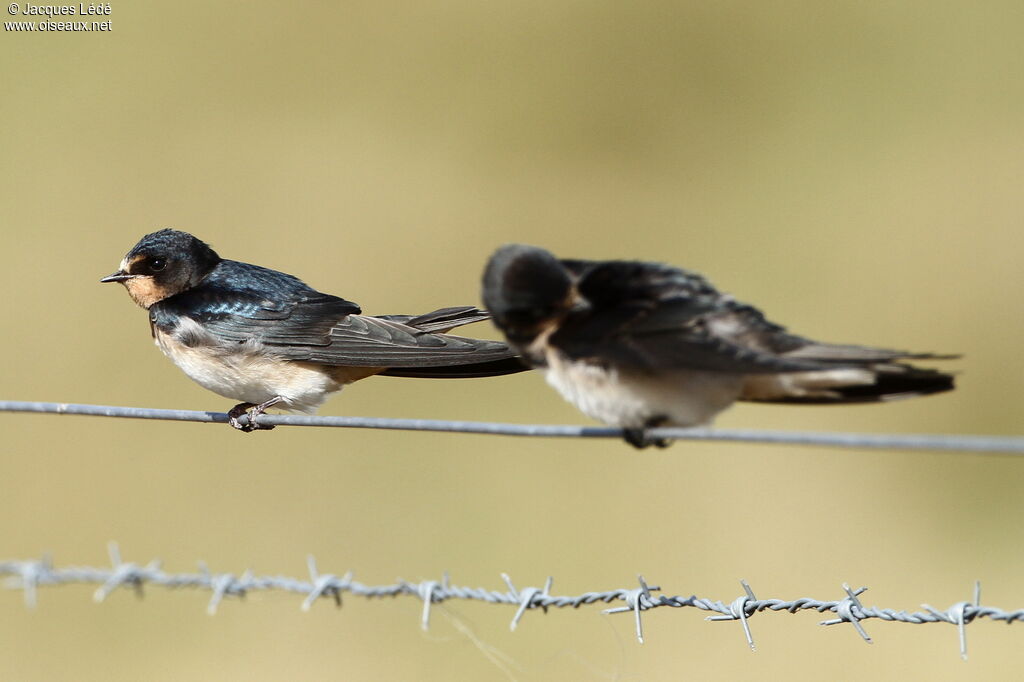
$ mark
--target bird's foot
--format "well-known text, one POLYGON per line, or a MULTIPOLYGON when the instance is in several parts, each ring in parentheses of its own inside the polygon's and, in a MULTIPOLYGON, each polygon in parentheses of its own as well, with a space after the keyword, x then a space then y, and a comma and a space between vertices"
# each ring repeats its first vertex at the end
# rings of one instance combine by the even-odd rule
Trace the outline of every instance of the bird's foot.
POLYGON ((236 405, 228 411, 228 424, 232 427, 243 432, 252 432, 255 428, 250 419, 249 423, 243 424, 239 421, 239 417, 245 415, 250 408, 254 408, 256 404, 250 403, 241 403, 236 405))
POLYGON ((623 428, 623 434, 624 440, 637 449, 643 449, 652 446, 660 448, 666 448, 671 444, 672 440, 663 438, 654 438, 648 435, 647 429, 663 425, 665 420, 659 417, 648 420, 643 428, 623 428))
POLYGON ((269 408, 280 402, 284 398, 277 396, 260 404, 246 403, 241 403, 233 407, 228 413, 228 421, 231 426, 236 429, 247 433, 256 430, 270 430, 276 427, 272 425, 260 425, 255 422, 255 418, 263 413, 269 408), (244 424, 239 421, 239 418, 244 415, 248 415, 248 422, 244 424))
POLYGON ((623 430, 623 436, 625 441, 637 449, 644 449, 651 446, 662 448, 668 447, 671 442, 667 439, 653 438, 648 436, 645 428, 628 428, 623 430))

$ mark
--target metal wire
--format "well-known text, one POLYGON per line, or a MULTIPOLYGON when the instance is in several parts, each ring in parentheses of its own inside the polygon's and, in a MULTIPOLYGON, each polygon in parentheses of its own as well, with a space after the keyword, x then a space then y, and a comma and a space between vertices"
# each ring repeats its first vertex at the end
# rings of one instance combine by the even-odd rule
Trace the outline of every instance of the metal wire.
POLYGON ((836 616, 822 621, 820 625, 850 624, 865 642, 872 643, 861 622, 872 619, 914 624, 945 623, 958 627, 960 655, 967 659, 966 626, 980 618, 1011 623, 1024 620, 1024 608, 1011 611, 980 604, 980 585, 976 583, 972 600, 959 602, 942 611, 925 604, 922 611, 909 611, 864 606, 859 597, 867 588, 852 589, 844 583, 842 596, 837 599, 758 599, 749 585, 740 580, 744 593, 728 602, 689 596, 655 595, 660 589, 639 576, 637 587, 588 592, 573 596, 552 594, 553 579, 549 576, 542 587, 517 588, 509 576, 502 574, 505 590, 466 587, 452 583, 447 574, 442 579, 413 582, 400 579, 391 584, 371 586, 355 580, 351 571, 341 575, 320 572, 314 557, 307 557, 308 577, 262 576, 247 570, 240 574, 214 572, 201 562, 196 573, 174 573, 164 571, 158 559, 144 565, 123 561, 117 544, 110 543, 110 568, 74 566, 55 567, 48 556, 38 560, 0 560, 0 576, 7 576, 5 587, 23 590, 26 606, 35 607, 40 587, 73 584, 95 584, 94 601, 102 601, 121 588, 131 588, 141 597, 144 586, 158 586, 176 590, 187 588, 211 592, 207 613, 214 614, 224 599, 258 591, 280 591, 302 595, 301 609, 307 611, 319 599, 330 599, 340 608, 344 594, 369 598, 409 596, 423 601, 420 623, 423 630, 429 627, 431 605, 450 600, 470 600, 516 607, 509 626, 514 632, 527 610, 576 607, 598 603, 622 605, 603 610, 606 614, 633 613, 637 641, 644 643, 641 613, 658 607, 693 608, 711 613, 710 621, 740 621, 747 644, 753 651, 754 641, 749 622, 754 615, 763 612, 793 613, 809 610, 836 616))
MULTIPOLYGON (((824 446, 831 447, 1024 454, 1024 436, 1002 436, 935 434, 881 434, 826 432, 792 432, 761 430, 691 428, 652 428, 646 431, 651 438, 824 446)), ((256 418, 256 424, 275 426, 315 426, 464 433, 493 435, 547 437, 622 438, 624 432, 620 428, 564 425, 537 425, 463 421, 263 414, 256 418)), ((227 413, 42 402, 0 401, 0 412, 22 412, 218 423, 228 423, 227 413)))

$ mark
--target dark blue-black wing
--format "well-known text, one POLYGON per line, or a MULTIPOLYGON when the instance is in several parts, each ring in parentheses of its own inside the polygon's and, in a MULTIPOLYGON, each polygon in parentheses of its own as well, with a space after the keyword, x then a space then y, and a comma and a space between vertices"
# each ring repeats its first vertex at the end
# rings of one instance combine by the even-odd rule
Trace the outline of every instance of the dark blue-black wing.
MULTIPOLYGON (((150 311, 153 324, 170 330, 183 315, 199 322, 204 333, 222 344, 257 341, 270 352, 285 359, 330 365, 407 368, 482 365, 512 358, 514 354, 504 343, 459 337, 438 332, 487 318, 487 313, 472 307, 448 308, 417 316, 391 316, 378 318, 361 315, 357 304, 338 297, 318 292, 290 275, 242 263, 224 261, 200 286, 156 304, 150 311)), ((454 372, 453 376, 477 376, 477 372, 502 373, 522 368, 514 364, 500 372, 501 367, 480 367, 469 374, 454 372)))
POLYGON ((859 346, 823 344, 789 333, 781 326, 768 321, 760 311, 720 292, 698 274, 662 264, 624 261, 591 262, 567 261, 566 268, 577 276, 576 287, 580 301, 575 310, 550 340, 572 358, 601 360, 651 371, 673 368, 749 373, 801 372, 892 361, 901 358, 936 357, 931 355, 859 346))

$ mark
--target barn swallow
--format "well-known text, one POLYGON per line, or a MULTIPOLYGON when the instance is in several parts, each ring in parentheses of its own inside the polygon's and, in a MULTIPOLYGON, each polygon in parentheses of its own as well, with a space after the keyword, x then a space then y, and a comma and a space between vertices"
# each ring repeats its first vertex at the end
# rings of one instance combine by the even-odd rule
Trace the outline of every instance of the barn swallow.
POLYGON ((487 319, 489 314, 474 307, 445 308, 421 315, 364 316, 356 303, 314 290, 294 276, 262 267, 221 258, 211 247, 188 233, 166 229, 144 236, 123 259, 117 271, 99 281, 122 283, 135 303, 148 310, 152 337, 163 352, 195 382, 222 396, 242 401, 228 412, 231 426, 244 431, 254 430, 254 418, 272 406, 289 411, 312 413, 332 393, 352 382, 374 375, 440 378, 486 377, 526 370, 505 343, 448 335, 452 328, 487 319), (248 411, 249 423, 244 425, 238 419, 248 411))
POLYGON ((528 364, 543 371, 549 384, 587 416, 624 429, 625 440, 637 447, 669 444, 646 438, 645 428, 666 425, 686 427, 706 425, 737 400, 798 404, 840 404, 876 402, 953 390, 952 375, 899 362, 910 359, 947 359, 952 357, 860 346, 822 343, 788 333, 785 328, 769 321, 759 310, 718 291, 698 273, 651 262, 560 260, 541 248, 509 244, 494 252, 483 275, 483 300, 496 325, 528 364))

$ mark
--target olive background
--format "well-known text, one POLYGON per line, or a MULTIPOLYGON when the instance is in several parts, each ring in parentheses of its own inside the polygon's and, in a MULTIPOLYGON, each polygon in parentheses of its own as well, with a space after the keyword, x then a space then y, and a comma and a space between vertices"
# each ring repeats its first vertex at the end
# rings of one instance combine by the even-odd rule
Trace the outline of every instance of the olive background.
MULTIPOLYGON (((227 257, 289 271, 322 290, 359 302, 368 314, 410 313, 479 302, 479 273, 492 250, 507 241, 538 244, 566 257, 655 259, 691 268, 800 333, 828 340, 963 354, 955 393, 879 406, 833 407, 736 406, 718 426, 791 430, 1021 434, 1022 242, 1024 155, 1024 5, 1018 2, 436 2, 182 2, 112 4, 110 33, 13 33, 0 35, 0 181, 3 398, 224 411, 233 404, 188 381, 151 343, 146 318, 119 286, 98 284, 142 234, 167 226, 193 232, 227 257)), ((375 584, 439 578, 500 590, 504 571, 522 588, 553 578, 558 594, 631 587, 640 573, 665 592, 732 601, 745 578, 759 597, 839 599, 843 582, 870 587, 863 602, 902 610, 967 601, 978 578, 985 604, 1024 607, 1023 461, 1007 456, 679 442, 667 450, 636 452, 621 442, 302 428, 244 435, 219 425, 9 414, 0 417, 0 559, 52 555, 56 564, 105 565, 107 541, 117 540, 126 559, 191 572, 202 559, 214 570, 304 576, 309 553, 324 570, 375 584)), ((959 660, 956 628, 866 622, 875 643, 867 647, 849 626, 821 628, 819 614, 764 613, 750 619, 758 653, 748 651, 739 623, 705 623, 703 611, 660 609, 645 613, 646 644, 635 643, 631 614, 601 615, 601 605, 528 614, 511 634, 513 608, 458 601, 435 607, 429 632, 420 631, 417 599, 322 601, 303 614, 296 594, 264 593, 227 601, 213 618, 204 613, 209 594, 149 589, 141 603, 126 589, 95 605, 90 585, 42 589, 37 609, 25 609, 18 591, 0 591, 0 680, 495 680, 987 679, 1021 669, 1024 627, 981 621, 969 626, 970 661, 959 660)), ((374 378, 331 398, 321 414, 590 424, 531 372, 505 378, 453 381, 374 378)), ((496 338, 486 322, 463 332, 496 338)))

